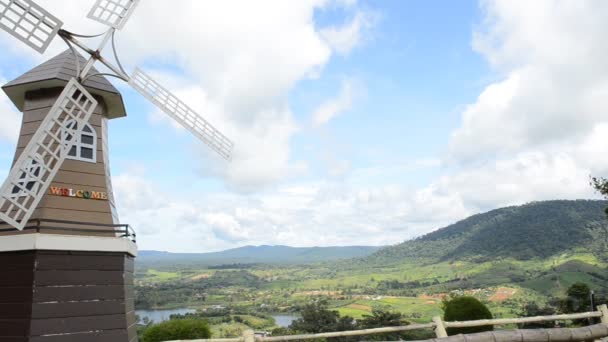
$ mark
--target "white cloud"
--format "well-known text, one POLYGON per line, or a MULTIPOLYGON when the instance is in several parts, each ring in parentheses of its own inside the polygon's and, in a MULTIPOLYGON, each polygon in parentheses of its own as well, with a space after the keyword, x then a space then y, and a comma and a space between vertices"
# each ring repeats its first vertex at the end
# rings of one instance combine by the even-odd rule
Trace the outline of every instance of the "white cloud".
POLYGON ((487 211, 502 206, 522 204, 531 201, 557 199, 575 199, 595 197, 588 183, 589 171, 585 164, 567 152, 538 152, 520 153, 512 158, 497 160, 472 168, 467 168, 453 174, 441 177, 433 186, 433 193, 439 195, 454 194, 458 196, 468 209, 473 212, 487 211))
POLYGON ((476 32, 473 46, 483 55, 505 76, 504 80, 490 85, 482 92, 477 101, 469 106, 464 113, 461 127, 453 133, 448 156, 453 160, 468 161, 500 154, 509 154, 531 148, 541 148, 548 144, 575 143, 592 132, 597 125, 608 121, 608 67, 605 62, 605 57, 608 53, 608 45, 602 43, 608 32, 608 22, 604 19, 608 13, 608 4, 600 1, 581 2, 577 1, 482 1, 487 18, 482 30, 476 32))
POLYGON ((204 216, 204 221, 210 226, 213 233, 220 239, 230 242, 239 242, 246 241, 249 236, 249 232, 242 227, 239 221, 234 217, 225 213, 210 213, 205 215, 204 216))
MULTIPOLYGON (((294 160, 288 144, 299 128, 288 103, 287 93, 302 79, 317 77, 334 52, 347 54, 361 42, 368 20, 358 14, 343 26, 322 29, 315 26, 313 12, 331 3, 337 6, 356 6, 352 0, 330 1, 207 2, 182 0, 174 2, 142 3, 130 24, 117 36, 127 64, 171 65, 177 68, 156 70, 155 76, 238 143, 232 164, 219 163, 210 151, 201 152, 201 174, 221 176, 238 190, 252 190, 264 185, 276 184, 253 196, 240 193, 194 193, 197 189, 185 189, 179 195, 163 190, 141 174, 124 173, 113 180, 122 221, 132 223, 140 234, 140 247, 187 251, 210 251, 246 244, 335 245, 346 244, 389 244, 430 231, 480 211, 536 200, 563 198, 588 198, 594 196, 587 182, 589 174, 608 174, 608 143, 608 66, 605 62, 608 6, 605 2, 558 1, 483 1, 486 20, 474 36, 473 47, 490 62, 502 79, 488 86, 463 113, 462 123, 451 136, 441 176, 427 185, 407 186, 398 182, 410 171, 439 170, 439 160, 431 158, 409 163, 376 163, 364 168, 340 156, 326 156, 328 180, 307 181, 288 178, 308 171, 307 162, 294 160)), ((312 123, 318 128, 350 109, 358 92, 350 80, 346 80, 335 98, 327 100, 313 113, 312 123)), ((98 28, 83 18, 87 5, 75 0, 58 9, 58 15, 80 30, 98 28)), ((40 0, 46 6, 53 7, 51 0, 40 0)))
POLYGON ((372 14, 359 11, 355 15, 351 21, 346 23, 341 26, 335 26, 324 28, 321 32, 322 36, 334 50, 340 54, 345 55, 349 54, 352 50, 363 42, 362 36, 366 31, 368 29, 374 25, 377 18, 372 14))
POLYGON ((325 124, 344 112, 350 110, 353 104, 357 91, 355 90, 356 86, 353 80, 349 79, 342 81, 340 92, 336 97, 330 99, 323 103, 314 111, 312 120, 315 126, 320 126, 325 124))
MULTIPOLYGON (((588 174, 608 174, 608 146, 605 142, 608 135, 607 108, 608 68, 604 61, 606 44, 601 43, 608 32, 608 22, 604 21, 607 6, 600 3, 565 1, 505 2, 484 2, 487 18, 483 31, 476 33, 474 45, 505 79, 488 86, 464 112, 461 126, 455 130, 448 147, 447 162, 441 170, 443 175, 426 186, 408 187, 393 181, 408 172, 422 168, 439 169, 439 161, 432 158, 411 163, 387 163, 366 168, 355 167, 336 157, 329 172, 339 176, 339 181, 296 182, 252 197, 238 195, 204 200, 214 206, 204 208, 198 227, 209 226, 203 215, 213 215, 215 227, 208 230, 211 241, 221 244, 270 243, 306 246, 345 244, 388 244, 425 233, 475 213, 507 205, 520 204, 536 200, 589 198, 595 196, 588 184, 588 174)), ((319 107, 312 122, 324 124, 352 105, 352 93, 346 88, 337 98, 319 107)), ((187 202, 172 207, 188 207, 187 202)))
POLYGON ((471 211, 488 210, 499 206, 524 203, 528 201, 561 198, 573 199, 595 197, 587 182, 590 174, 605 174, 608 170, 608 163, 602 156, 607 152, 605 140, 608 135, 608 68, 604 57, 608 52, 608 45, 603 43, 608 32, 608 5, 600 1, 482 1, 486 19, 474 36, 473 45, 495 68, 504 79, 486 87, 477 100, 464 111, 461 125, 452 135, 446 160, 451 168, 441 179, 435 182, 433 192, 441 194, 457 194, 471 211))
POLYGON ((145 175, 123 174, 116 177, 115 188, 121 221, 131 223, 138 232, 140 246, 144 249, 167 249, 177 251, 209 251, 249 244, 285 244, 298 246, 363 245, 379 245, 390 244, 446 224, 469 213, 453 197, 433 194, 426 191, 413 191, 399 186, 379 186, 363 188, 342 182, 299 182, 252 196, 233 194, 201 194, 194 189, 185 189, 179 194, 166 192, 145 179, 145 175))
MULTIPOLYGON (((161 75, 158 81, 172 83, 171 78, 178 78, 180 86, 170 87, 238 144, 232 163, 226 166, 216 165, 212 167, 236 189, 247 190, 259 188, 287 178, 295 172, 303 172, 304 162, 291 159, 290 140, 298 130, 288 102, 288 94, 299 80, 317 77, 332 56, 332 46, 322 37, 322 28, 315 26, 314 13, 329 6, 337 6, 345 11, 358 11, 351 26, 351 44, 355 44, 360 36, 359 31, 369 28, 364 23, 364 13, 358 10, 354 1, 334 0, 308 0, 293 2, 270 0, 259 2, 229 0, 218 2, 178 0, 167 2, 141 2, 125 28, 116 34, 118 50, 126 66, 146 64, 169 66, 154 74, 161 75), (182 77, 177 76, 183 70, 182 77)), ((65 21, 65 28, 80 33, 99 32, 104 27, 85 17, 91 3, 73 0, 64 1, 60 7, 50 0, 41 0, 40 4, 65 21)), ((66 47, 62 42, 55 42, 44 57, 36 57, 33 52, 14 47, 22 44, 3 36, 0 40, 16 55, 26 54, 39 61, 55 54, 66 47)), ((205 154, 200 158, 208 163, 209 157, 205 154)))

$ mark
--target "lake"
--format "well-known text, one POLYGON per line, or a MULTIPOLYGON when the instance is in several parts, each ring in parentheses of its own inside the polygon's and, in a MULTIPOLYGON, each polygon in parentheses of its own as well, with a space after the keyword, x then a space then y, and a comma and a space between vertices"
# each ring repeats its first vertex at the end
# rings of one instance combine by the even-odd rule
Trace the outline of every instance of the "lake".
MULTIPOLYGON (((140 323, 146 316, 151 321, 158 323, 169 320, 171 315, 178 314, 194 313, 197 311, 193 309, 183 308, 178 309, 173 309, 151 310, 136 310, 136 314, 140 317, 140 323)), ((277 314, 272 316, 275 320, 277 326, 284 327, 288 327, 292 322, 301 317, 297 315, 287 314, 277 314)))
POLYGON ((181 308, 179 309, 152 310, 136 310, 136 315, 140 316, 140 323, 146 316, 150 320, 156 322, 154 323, 159 323, 163 321, 169 320, 171 315, 175 314, 179 314, 194 313, 197 311, 193 309, 181 308))
POLYGON ((276 325, 277 325, 281 327, 288 327, 292 322, 301 317, 294 315, 282 314, 280 315, 273 315, 271 316, 275 319, 276 325))

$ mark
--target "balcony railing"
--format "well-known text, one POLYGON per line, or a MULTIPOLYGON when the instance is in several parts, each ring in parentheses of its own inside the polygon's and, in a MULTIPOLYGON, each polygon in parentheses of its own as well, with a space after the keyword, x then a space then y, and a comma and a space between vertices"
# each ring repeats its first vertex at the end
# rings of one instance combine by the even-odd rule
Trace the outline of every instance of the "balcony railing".
POLYGON ((421 324, 412 324, 408 325, 368 329, 300 335, 272 336, 257 335, 253 330, 245 330, 242 336, 234 338, 199 339, 172 341, 165 342, 286 342, 325 339, 340 337, 350 337, 399 332, 423 329, 433 329, 438 338, 428 340, 411 342, 432 342, 497 341, 512 342, 589 341, 604 341, 608 334, 608 308, 605 304, 597 307, 597 311, 581 313, 517 318, 495 319, 455 322, 445 322, 438 316, 434 317, 432 322, 421 324), (599 319, 602 323, 576 328, 538 329, 526 329, 495 331, 475 334, 448 336, 446 328, 491 326, 564 320, 589 319, 599 319))
MULTIPOLYGON (((106 234, 113 233, 116 237, 129 238, 132 242, 136 242, 136 234, 133 228, 127 224, 107 224, 64 220, 44 219, 34 219, 29 221, 23 230, 37 233, 52 232, 56 233, 63 232, 68 234, 73 233, 80 233, 77 235, 94 234, 106 234)), ((13 232, 16 230, 4 222, 0 222, 0 233, 13 232)))

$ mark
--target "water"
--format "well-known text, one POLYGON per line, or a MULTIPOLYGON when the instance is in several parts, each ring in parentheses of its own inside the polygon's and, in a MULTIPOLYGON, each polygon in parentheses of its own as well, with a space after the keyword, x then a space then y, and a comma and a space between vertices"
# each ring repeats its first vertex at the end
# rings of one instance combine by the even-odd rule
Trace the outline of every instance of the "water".
MULTIPOLYGON (((140 324, 144 317, 148 317, 149 320, 158 323, 169 320, 171 315, 176 314, 180 314, 193 313, 197 311, 193 309, 183 308, 178 309, 149 310, 136 310, 136 314, 140 317, 140 324)), ((292 322, 301 317, 297 315, 287 314, 277 314, 272 316, 275 320, 276 324, 281 327, 288 327, 292 322)))
POLYGON ((183 308, 179 309, 152 310, 136 310, 136 315, 140 316, 140 323, 146 316, 150 321, 154 321, 155 323, 159 323, 163 321, 169 320, 171 315, 176 314, 180 314, 193 313, 197 311, 193 309, 183 308))
POLYGON ((279 315, 275 315, 271 316, 275 319, 276 324, 280 327, 288 327, 292 322, 301 317, 294 315, 285 314, 281 314, 279 315))

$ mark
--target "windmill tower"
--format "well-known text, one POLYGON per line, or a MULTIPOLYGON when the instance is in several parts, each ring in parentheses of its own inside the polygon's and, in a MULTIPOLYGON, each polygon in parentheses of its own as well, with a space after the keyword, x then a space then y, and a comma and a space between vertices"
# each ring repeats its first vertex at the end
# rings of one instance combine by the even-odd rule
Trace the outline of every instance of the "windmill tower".
POLYGON ((123 80, 224 158, 230 161, 233 143, 198 114, 139 69, 129 77, 120 63, 114 45, 114 32, 123 27, 135 8, 138 0, 97 0, 87 17, 109 26, 97 49, 91 49, 77 38, 85 37, 62 29, 62 22, 31 0, 0 0, 0 27, 41 54, 57 35, 67 43, 69 49, 5 85, 2 89, 23 115, 21 130, 12 167, 6 180, 0 188, 0 340, 50 342, 137 341, 133 299, 133 265, 137 252, 134 233, 128 225, 119 223, 112 190, 108 159, 107 120, 127 116, 121 94, 103 76, 111 76, 123 80), (111 41, 116 66, 102 55, 103 48, 111 41), (93 67, 98 61, 109 70, 101 73, 93 67), (76 47, 89 55, 87 60, 76 52, 76 47))
MULTIPOLYGON (((115 224, 119 222, 112 190, 108 157, 108 120, 127 116, 121 94, 104 76, 93 76, 84 83, 84 87, 97 99, 98 105, 85 127, 77 144, 69 151, 65 161, 52 181, 48 190, 40 202, 30 220, 41 220, 50 224, 46 220, 59 220, 87 222, 103 224, 115 224)), ((13 163, 15 163, 39 127, 42 121, 61 92, 70 79, 76 77, 76 65, 75 56, 67 50, 3 86, 3 90, 19 110, 23 112, 22 126, 13 163)), ((46 229, 49 233, 67 233, 67 231, 54 231, 46 229)), ((97 233, 104 233, 102 227, 96 227, 97 233)), ((90 74, 98 74, 97 70, 92 69, 90 74)), ((82 63, 86 62, 82 56, 78 55, 82 63)), ((86 225, 80 225, 80 229, 87 229, 86 225)))
MULTIPOLYGON (((83 85, 99 102, 83 130, 81 138, 70 151, 23 230, 16 230, 5 223, 0 225, 0 273, 7 275, 0 280, 2 287, 0 293, 8 293, 8 297, 0 296, 0 309, 0 317, 9 319, 11 324, 3 327, 6 321, 0 320, 0 339, 10 337, 37 338, 44 342, 44 335, 66 334, 72 338, 132 341, 136 338, 136 331, 133 298, 133 263, 137 248, 128 226, 119 226, 112 191, 108 160, 107 120, 126 116, 121 95, 103 76, 93 76, 83 85)), ((76 60, 71 51, 66 51, 3 86, 3 90, 19 110, 23 111, 23 119, 14 159, 16 163, 70 79, 76 76, 76 60)))

